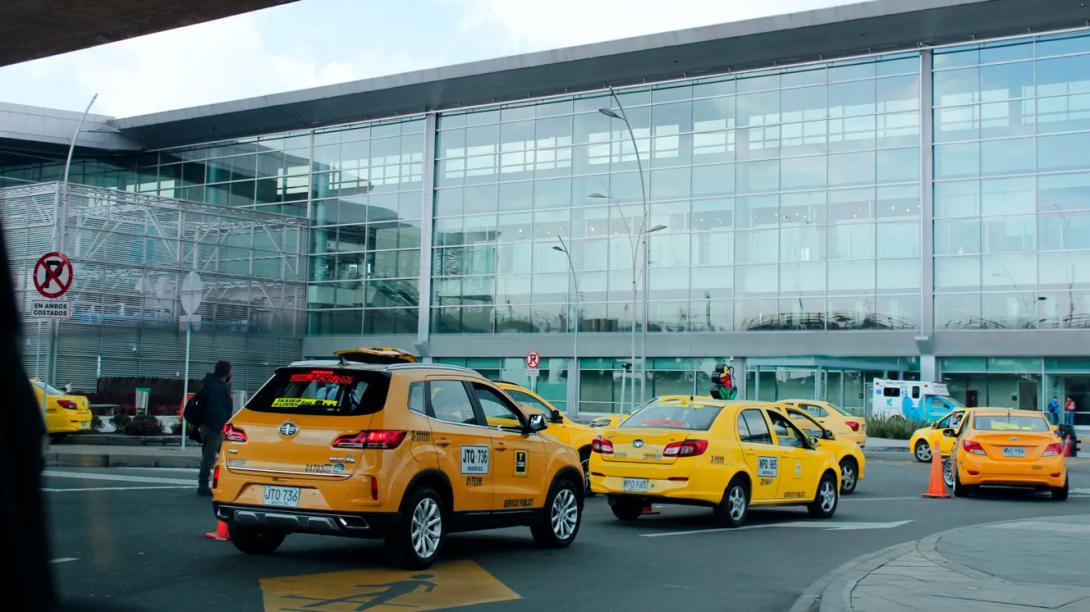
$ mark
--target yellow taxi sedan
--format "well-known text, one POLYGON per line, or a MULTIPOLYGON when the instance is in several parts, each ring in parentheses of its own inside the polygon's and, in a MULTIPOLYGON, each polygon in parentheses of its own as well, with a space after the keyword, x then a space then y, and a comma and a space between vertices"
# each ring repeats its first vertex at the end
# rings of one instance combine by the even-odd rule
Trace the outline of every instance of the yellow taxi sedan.
POLYGON ((1030 487, 1039 490, 1048 490, 1055 501, 1068 499, 1069 481, 1061 443, 1043 414, 1037 411, 976 409, 967 415, 959 430, 944 429, 944 436, 956 439, 951 456, 952 487, 955 496, 968 497, 978 486, 1030 487))
POLYGON ((589 426, 578 423, 570 419, 542 397, 529 389, 513 383, 502 381, 494 383, 530 414, 542 414, 549 424, 546 434, 556 439, 560 442, 577 450, 582 464, 584 474, 588 474, 589 459, 591 454, 591 446, 593 439, 597 436, 598 431, 589 426))
POLYGON ((43 412, 43 416, 48 434, 55 438, 82 431, 90 431, 93 416, 89 406, 89 401, 87 396, 67 394, 63 391, 37 380, 30 380, 36 396, 39 407, 43 412), (47 402, 42 398, 48 398, 47 402))
POLYGON ((825 428, 808 412, 790 405, 782 405, 780 410, 785 414, 806 434, 820 440, 820 447, 832 453, 839 465, 841 474, 841 493, 846 495, 854 493, 860 481, 864 478, 866 465, 864 454, 856 443, 851 440, 839 437, 831 431, 825 428))
POLYGON ((778 403, 794 406, 806 411, 826 429, 832 431, 837 438, 851 440, 861 448, 865 447, 867 439, 867 424, 864 418, 848 414, 829 402, 814 400, 800 400, 791 399, 778 401, 778 403))
POLYGON ((951 453, 955 440, 942 434, 945 429, 959 429, 963 418, 971 409, 963 408, 950 412, 928 426, 915 430, 909 440, 909 449, 915 459, 920 462, 925 463, 932 461, 933 449, 938 448, 940 453, 940 457, 946 457, 951 453))
POLYGON ((607 495, 611 510, 618 519, 628 521, 638 519, 646 503, 697 505, 713 508, 717 522, 728 527, 743 525, 750 507, 805 505, 813 517, 828 518, 835 513, 839 500, 839 468, 832 454, 819 448, 822 442, 811 439, 769 402, 731 401, 685 396, 664 396, 654 399, 618 427, 602 431, 593 443, 590 465, 592 491, 607 495))

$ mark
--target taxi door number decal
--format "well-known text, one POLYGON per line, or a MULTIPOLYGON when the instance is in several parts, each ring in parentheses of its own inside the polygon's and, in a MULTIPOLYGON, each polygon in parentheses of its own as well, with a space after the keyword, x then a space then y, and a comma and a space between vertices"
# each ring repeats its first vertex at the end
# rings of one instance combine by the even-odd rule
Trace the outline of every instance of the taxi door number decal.
POLYGON ((778 474, 778 457, 772 456, 758 456, 758 477, 770 477, 775 478, 778 474))
POLYGON ((461 474, 487 474, 489 471, 489 454, 490 448, 487 446, 461 446, 461 474))
POLYGON ((527 453, 524 451, 516 451, 515 456, 514 472, 516 476, 526 476, 527 472, 527 453))

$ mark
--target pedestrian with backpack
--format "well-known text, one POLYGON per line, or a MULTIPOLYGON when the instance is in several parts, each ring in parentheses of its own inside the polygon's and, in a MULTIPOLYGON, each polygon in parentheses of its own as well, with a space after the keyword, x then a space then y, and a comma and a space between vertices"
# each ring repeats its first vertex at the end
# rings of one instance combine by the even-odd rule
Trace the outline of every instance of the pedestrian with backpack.
POLYGON ((205 375, 201 388, 185 407, 184 418, 189 422, 197 425, 202 443, 202 459, 198 477, 198 495, 211 497, 212 493, 209 483, 212 467, 218 456, 222 440, 222 428, 233 413, 233 409, 229 386, 231 378, 231 364, 227 361, 220 361, 215 364, 214 371, 205 375))

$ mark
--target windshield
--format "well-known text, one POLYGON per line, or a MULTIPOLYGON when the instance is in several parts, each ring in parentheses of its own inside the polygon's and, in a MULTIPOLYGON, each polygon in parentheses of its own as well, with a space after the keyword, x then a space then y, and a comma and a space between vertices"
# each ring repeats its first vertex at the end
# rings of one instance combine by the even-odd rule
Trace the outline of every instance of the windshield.
POLYGON ((64 395, 64 392, 50 385, 42 383, 41 381, 31 381, 36 388, 40 389, 44 386, 46 390, 46 394, 51 395, 64 395))
POLYGON ((694 403, 689 405, 671 404, 650 404, 641 409, 622 424, 620 428, 648 428, 677 429, 705 431, 709 429, 722 407, 717 405, 707 405, 694 403))
POLYGON ((383 409, 390 381, 386 373, 371 371, 336 371, 328 369, 306 369, 282 369, 261 389, 247 405, 249 409, 265 412, 277 412, 287 414, 318 414, 347 416, 373 413, 383 409))
POLYGON ((1010 432, 1047 432, 1051 429, 1043 416, 1022 416, 1000 415, 998 416, 976 416, 974 420, 974 429, 981 431, 1010 432))
POLYGON ((536 398, 522 391, 511 389, 504 389, 504 392, 529 412, 529 414, 539 413, 543 414, 547 417, 551 417, 551 412, 548 407, 536 398))

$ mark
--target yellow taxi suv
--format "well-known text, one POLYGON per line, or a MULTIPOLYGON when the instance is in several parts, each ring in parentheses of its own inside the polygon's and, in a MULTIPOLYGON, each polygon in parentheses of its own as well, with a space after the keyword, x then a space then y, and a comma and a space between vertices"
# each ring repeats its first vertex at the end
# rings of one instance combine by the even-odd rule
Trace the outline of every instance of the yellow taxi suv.
POLYGON ((829 402, 814 400, 780 400, 778 403, 794 406, 806 411, 817 420, 822 427, 832 432, 839 439, 851 440, 861 448, 865 447, 867 439, 866 419, 848 414, 829 402))
POLYGON ((839 501, 839 467, 833 454, 820 448, 823 442, 806 435, 771 403, 721 400, 686 396, 662 396, 653 400, 617 428, 602 431, 593 443, 590 466, 592 492, 606 494, 611 510, 618 519, 628 521, 638 519, 646 503, 697 505, 712 508, 718 523, 734 528, 744 523, 750 507, 767 506, 805 505, 813 517, 828 518, 834 514, 839 501))
POLYGON ((920 428, 914 431, 909 440, 909 449, 913 456, 918 462, 925 463, 931 462, 933 449, 939 449, 940 457, 949 457, 955 443, 954 438, 943 435, 944 430, 949 429, 958 430, 964 417, 972 409, 962 408, 950 412, 928 426, 920 428))
POLYGON ((810 412, 790 405, 784 405, 779 407, 782 413, 786 414, 804 433, 820 441, 820 448, 832 453, 840 468, 841 493, 846 495, 854 493, 860 481, 864 478, 866 465, 864 454, 856 443, 848 439, 841 438, 828 429, 824 428, 810 412))
POLYGON ((956 439, 951 456, 950 482, 955 496, 968 497, 978 486, 1030 487, 1040 491, 1049 491, 1054 500, 1067 500, 1069 490, 1068 475, 1060 441, 1050 426, 1043 413, 1037 411, 1001 410, 976 408, 967 415, 958 431, 950 428, 944 430, 944 435, 956 439))
POLYGON ((57 439, 71 433, 83 431, 90 431, 93 416, 89 406, 89 401, 87 396, 67 394, 63 391, 37 380, 30 380, 32 386, 36 395, 39 407, 42 411, 47 432, 51 438, 57 439))
POLYGON ((546 435, 550 436, 562 443, 573 448, 578 452, 587 487, 589 488, 589 460, 591 453, 591 445, 598 432, 589 426, 574 422, 539 395, 531 390, 516 384, 504 381, 499 381, 495 383, 529 415, 540 414, 544 416, 549 425, 546 435))
POLYGON ((224 427, 224 441, 212 479, 214 515, 228 524, 233 544, 244 553, 272 554, 290 533, 312 533, 383 539, 394 562, 408 568, 425 568, 439 556, 449 532, 526 525, 539 545, 560 548, 570 545, 580 530, 583 504, 583 477, 577 451, 541 433, 549 426, 544 416, 527 414, 492 383, 473 370, 451 366, 404 363, 377 364, 342 361, 299 362, 280 369, 224 427))

